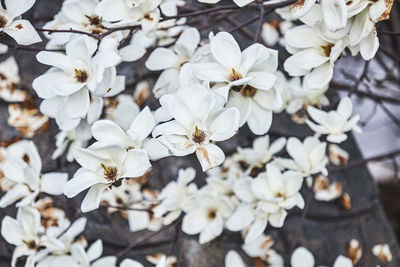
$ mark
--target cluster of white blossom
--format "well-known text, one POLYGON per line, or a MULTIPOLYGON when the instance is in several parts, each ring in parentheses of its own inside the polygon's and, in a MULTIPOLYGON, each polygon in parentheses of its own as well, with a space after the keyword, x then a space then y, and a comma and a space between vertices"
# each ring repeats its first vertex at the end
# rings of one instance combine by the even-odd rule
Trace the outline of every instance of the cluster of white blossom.
MULTIPOLYGON (((102 256, 103 248, 101 238, 90 245, 81 235, 86 225, 84 216, 71 223, 62 209, 55 207, 51 196, 65 194, 69 199, 88 189, 80 207, 84 214, 105 205, 110 213, 118 211, 127 219, 132 232, 144 230, 156 231, 182 218, 181 230, 188 235, 199 235, 199 243, 204 244, 221 235, 224 230, 241 232, 244 242, 241 249, 250 257, 259 258, 269 266, 284 266, 284 260, 272 247, 275 241, 264 233, 269 225, 278 228, 283 226, 289 210, 304 207, 305 203, 300 191, 304 181, 313 188, 317 201, 330 201, 340 197, 349 206, 350 197, 338 182, 329 183, 327 164, 341 165, 347 163, 348 153, 333 143, 344 142, 350 130, 359 131, 359 115, 352 116, 353 108, 350 98, 342 97, 336 110, 324 111, 319 109, 330 104, 325 94, 333 75, 334 64, 348 48, 353 56, 360 52, 364 60, 373 59, 379 46, 374 24, 389 17, 390 7, 386 1, 304 0, 276 10, 283 20, 264 23, 260 33, 266 45, 256 42, 242 50, 232 34, 226 31, 208 32, 205 40, 197 28, 186 25, 186 18, 177 12, 186 2, 178 0, 65 0, 60 11, 40 29, 48 40, 45 49, 36 55, 37 61, 51 68, 33 81, 32 87, 42 101, 40 107, 41 114, 32 105, 30 95, 17 87, 20 81, 17 62, 11 57, 0 64, 0 99, 14 103, 9 106, 9 123, 28 138, 47 127, 49 117, 55 120, 60 131, 56 136, 56 148, 52 160, 65 154, 68 161, 75 161, 81 166, 68 181, 68 173, 54 172, 42 173, 42 160, 34 143, 25 139, 0 149, 0 189, 6 193, 0 198, 0 208, 14 204, 18 209, 16 219, 6 216, 2 221, 1 233, 7 242, 16 246, 11 264, 15 267, 18 257, 27 256, 26 266, 53 267, 108 267, 117 265, 117 256, 102 256), (203 172, 207 172, 206 184, 200 187, 195 183, 196 173, 193 168, 180 169, 176 182, 172 181, 159 191, 148 187, 147 180, 151 175, 152 162, 171 156, 181 157, 195 153, 203 172), (126 86, 126 76, 117 74, 120 63, 140 60, 151 50, 144 64, 149 71, 161 71, 151 91, 160 104, 152 111, 145 103, 150 94, 147 83, 138 83, 133 97, 122 93, 126 86), (279 137, 272 143, 268 134, 275 114, 284 111, 293 115, 304 110, 307 116, 303 121, 316 133, 301 140, 295 137, 279 137), (254 140, 252 147, 237 147, 237 152, 227 157, 218 143, 234 138, 246 123, 252 134, 261 136, 254 140), (266 46, 284 45, 291 55, 283 65, 290 78, 278 69, 278 51, 266 46), (302 24, 294 26, 298 17, 302 24)), ((35 0, 4 0, 5 9, 0 7, 0 30, 14 39, 20 45, 29 45, 42 40, 30 22, 19 17, 34 5, 35 0)), ((291 256, 292 267, 314 266, 314 258, 306 248, 298 248, 291 256)), ((171 266, 178 260, 174 257, 158 254, 147 257, 149 261, 159 267, 171 266)), ((237 252, 231 251, 226 256, 225 267, 246 266, 237 252)), ((391 256, 389 248, 383 244, 373 248, 373 254, 391 256)), ((333 266, 353 266, 352 259, 340 255, 333 266)), ((124 259, 119 267, 139 267, 144 265, 132 259, 124 259)), ((233 0, 238 7, 245 7, 255 0, 233 0)), ((198 0, 203 3, 214 4, 219 0, 198 0)))

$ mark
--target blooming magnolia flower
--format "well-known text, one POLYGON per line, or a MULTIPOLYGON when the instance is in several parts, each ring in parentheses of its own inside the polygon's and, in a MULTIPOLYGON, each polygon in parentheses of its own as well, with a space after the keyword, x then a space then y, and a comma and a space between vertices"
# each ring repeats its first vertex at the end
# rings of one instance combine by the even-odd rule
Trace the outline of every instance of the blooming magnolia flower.
POLYGON ((19 19, 21 15, 29 10, 35 4, 35 0, 23 0, 19 1, 8 0, 4 1, 6 10, 1 7, 0 14, 0 30, 8 35, 14 39, 18 44, 23 45, 30 45, 41 41, 41 39, 31 23, 27 20, 23 19, 19 19))
POLYGON ((238 147, 238 151, 239 159, 249 165, 248 169, 252 169, 254 167, 260 168, 272 159, 273 155, 277 153, 283 149, 286 143, 286 138, 282 137, 276 140, 270 145, 270 139, 269 135, 265 135, 265 136, 257 138, 253 141, 252 148, 244 148, 238 147))
POLYGON ((195 194, 197 191, 197 184, 191 183, 195 177, 196 173, 193 168, 188 168, 186 169, 180 169, 179 172, 177 181, 172 181, 165 186, 161 192, 158 197, 161 202, 153 210, 155 217, 163 217, 163 222, 166 226, 174 221, 181 215, 182 211, 187 212, 193 207, 195 198, 195 194))
POLYGON ((359 114, 354 116, 355 117, 350 118, 352 111, 352 103, 349 97, 345 97, 341 99, 336 111, 325 112, 317 109, 311 106, 307 108, 307 110, 310 116, 317 124, 309 120, 306 121, 307 125, 314 131, 318 134, 328 134, 327 139, 329 142, 340 143, 346 140, 348 136, 344 133, 353 130, 361 133, 361 129, 356 125, 360 118, 359 114))
POLYGON ((286 210, 291 209, 296 206, 300 208, 304 208, 304 201, 299 191, 302 185, 303 179, 301 175, 292 171, 281 173, 277 166, 268 163, 266 172, 261 173, 254 179, 247 177, 239 179, 233 188, 236 195, 242 202, 237 208, 228 220, 226 224, 227 228, 232 231, 239 231, 249 227, 245 240, 246 243, 252 242, 264 232, 268 222, 275 227, 282 227, 287 214, 286 210))
POLYGON ((1 226, 1 233, 4 239, 9 243, 16 246, 12 258, 11 266, 15 267, 17 259, 22 256, 27 256, 25 267, 34 267, 36 253, 41 247, 45 247, 49 249, 63 249, 63 243, 53 238, 49 237, 39 230, 41 230, 41 225, 40 214, 38 210, 32 207, 20 207, 18 210, 16 219, 6 216, 3 218, 1 226))
POLYGON ((8 102, 22 102, 28 99, 28 95, 27 92, 17 88, 20 81, 19 70, 18 65, 14 57, 9 57, 8 59, 0 63, 0 98, 8 102))
POLYGON ((112 96, 118 93, 124 89, 124 77, 116 76, 116 71, 115 67, 120 61, 120 57, 112 50, 100 50, 94 55, 97 48, 97 41, 86 36, 81 36, 68 43, 66 47, 66 55, 60 53, 44 51, 37 54, 37 60, 41 63, 55 67, 44 74, 35 79, 32 86, 40 97, 44 99, 41 106, 41 111, 45 114, 51 117, 55 117, 57 122, 62 130, 70 130, 76 128, 82 118, 88 117, 89 122, 92 122, 100 116, 103 104, 101 99, 95 99, 94 97, 112 96))
POLYGON ((140 24, 142 29, 145 33, 149 33, 155 30, 160 19, 160 12, 158 8, 161 4, 161 0, 143 0, 137 1, 113 0, 102 0, 97 6, 95 10, 105 21, 114 22, 118 25, 131 25, 135 23, 140 24))
POLYGON ((20 207, 28 205, 34 202, 36 198, 41 192, 53 195, 58 195, 62 193, 61 187, 66 183, 68 177, 67 173, 52 172, 44 174, 41 173, 42 167, 42 162, 36 147, 32 141, 23 140, 12 145, 7 148, 6 157, 2 170, 7 179, 13 182, 13 186, 0 200, 0 207, 3 208, 17 201, 16 207, 20 207))
MULTIPOLYGON (((315 261, 313 256, 310 251, 303 247, 298 247, 293 253, 291 257, 291 266, 294 267, 314 267, 315 261)), ((332 267, 353 267, 352 261, 348 258, 341 255, 339 255, 336 259, 332 267)), ((324 266, 319 266, 322 267, 324 266)))
POLYGON ((152 52, 145 63, 147 68, 153 71, 158 71, 163 70, 158 79, 153 90, 157 98, 158 97, 166 93, 174 93, 181 83, 179 81, 181 73, 181 68, 187 63, 191 61, 200 42, 200 32, 195 28, 187 28, 182 33, 174 45, 170 48, 159 47, 152 52))
POLYGON ((196 202, 195 207, 190 209, 183 219, 182 224, 182 229, 184 233, 191 235, 199 234, 199 243, 202 244, 207 243, 222 233, 226 219, 231 215, 232 210, 229 203, 225 199, 219 198, 215 193, 205 190, 196 195, 196 202))
POLYGON ((253 258, 259 258, 269 266, 278 267, 284 267, 284 262, 283 257, 276 252, 276 251, 271 248, 275 242, 271 236, 266 236, 262 234, 252 242, 242 244, 242 249, 245 251, 247 255, 253 258))
POLYGON ((234 250, 230 250, 226 255, 225 258, 225 267, 244 267, 246 266, 243 261, 239 254, 235 251, 234 250))
POLYGON ((349 28, 344 29, 337 33, 333 34, 322 30, 316 27, 320 23, 322 10, 317 5, 314 12, 305 19, 302 20, 307 24, 295 27, 287 31, 285 35, 286 48, 292 55, 284 63, 284 69, 288 72, 290 76, 305 76, 305 87, 312 89, 319 89, 327 86, 332 78, 333 72, 333 67, 335 62, 341 55, 348 44, 348 39, 347 35, 349 28))
POLYGON ((302 83, 300 77, 296 77, 289 80, 287 84, 287 88, 282 95, 285 109, 288 114, 294 114, 310 105, 320 107, 329 105, 329 100, 325 94, 328 89, 327 85, 322 87, 318 89, 312 89, 308 88, 305 82, 302 83))
POLYGON ((38 253, 38 257, 37 257, 39 261, 36 266, 39 267, 51 267, 55 266, 52 261, 58 261, 57 258, 65 255, 71 252, 71 249, 74 243, 80 243, 84 246, 86 246, 86 239, 76 239, 84 230, 86 225, 86 218, 82 217, 73 222, 71 225, 56 235, 61 243, 65 245, 60 249, 49 249, 49 248, 42 250, 38 253))
POLYGON ((320 142, 317 137, 307 137, 303 143, 297 138, 292 137, 288 139, 286 147, 287 151, 292 158, 293 159, 288 159, 280 158, 276 159, 277 163, 282 166, 289 169, 294 170, 300 173, 305 177, 315 174, 322 172, 326 176, 327 174, 326 164, 329 162, 325 154, 327 144, 324 142, 320 142))
POLYGON ((106 145, 104 144, 119 146, 127 151, 131 149, 143 149, 148 152, 150 159, 155 160, 165 157, 169 155, 168 149, 155 138, 147 138, 153 130, 155 123, 153 116, 149 108, 145 107, 134 119, 131 123, 126 133, 115 123, 109 120, 100 120, 95 122, 91 128, 93 137, 97 140, 97 144, 102 145, 106 145))
MULTIPOLYGON (((255 0, 233 0, 234 3, 240 7, 241 7, 245 6, 254 1, 255 0)), ((202 3, 213 4, 217 3, 222 0, 197 0, 202 3)))
POLYGON ((51 266, 68 267, 116 267, 116 263, 117 259, 115 256, 111 256, 101 257, 103 250, 102 240, 98 239, 89 247, 86 252, 84 248, 81 243, 76 243, 72 245, 71 250, 71 255, 63 255, 58 257, 53 260, 51 266))
MULTIPOLYGON (((110 27, 111 24, 103 22, 102 17, 95 13, 95 9, 99 2, 98 0, 87 0, 83 1, 75 0, 65 0, 62 4, 61 10, 55 15, 54 19, 46 23, 42 28, 56 30, 67 30, 71 29, 79 31, 83 31, 97 34, 106 32, 102 27, 110 27)), ((55 34, 45 33, 46 38, 50 39, 46 46, 48 48, 52 48, 63 47, 70 41, 71 37, 77 34, 66 32, 59 33, 55 34)))
POLYGON ((154 128, 153 135, 155 137, 159 136, 158 140, 166 146, 175 156, 184 156, 195 152, 204 172, 205 171, 219 165, 224 161, 225 157, 224 153, 219 147, 212 143, 214 141, 223 141, 232 137, 238 129, 239 125, 239 111, 235 108, 222 108, 218 101, 218 98, 201 85, 194 85, 179 89, 179 92, 173 95, 165 95, 160 100, 161 105, 175 119, 159 125, 154 128))
POLYGON ((82 167, 75 173, 73 178, 67 182, 63 189, 64 194, 70 198, 75 196, 82 191, 90 187, 81 205, 82 212, 87 212, 98 208, 102 194, 108 187, 117 186, 121 183, 120 179, 125 178, 141 177, 151 167, 146 151, 138 149, 132 149, 128 151, 120 147, 107 145, 101 146, 97 144, 86 149, 79 148, 75 149, 74 154, 76 160, 82 167))
POLYGON ((241 52, 240 48, 233 36, 226 32, 220 32, 215 36, 210 38, 210 48, 214 62, 194 63, 194 74, 198 79, 209 82, 223 83, 212 89, 228 101, 228 106, 233 106, 238 108, 240 112, 240 126, 244 125, 247 121, 251 130, 257 134, 265 134, 268 130, 272 121, 272 110, 276 110, 280 108, 282 104, 280 93, 284 84, 283 77, 277 77, 277 51, 267 48, 260 44, 254 44, 241 52))

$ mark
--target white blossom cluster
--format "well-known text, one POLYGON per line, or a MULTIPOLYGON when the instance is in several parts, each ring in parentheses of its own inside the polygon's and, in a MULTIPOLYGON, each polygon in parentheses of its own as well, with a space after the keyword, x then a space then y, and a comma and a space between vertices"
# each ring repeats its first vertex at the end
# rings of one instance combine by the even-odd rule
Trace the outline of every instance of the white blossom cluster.
MULTIPOLYGON (((60 11, 39 30, 21 16, 35 4, 35 0, 5 0, 0 12, 0 29, 21 45, 29 45, 42 41, 37 31, 42 32, 47 40, 46 47, 36 55, 36 60, 50 68, 33 80, 32 87, 41 101, 40 112, 33 106, 31 96, 19 87, 20 79, 17 61, 12 57, 0 63, 0 99, 10 103, 8 123, 28 139, 45 129, 50 118, 54 119, 60 131, 56 136, 56 150, 51 153, 52 160, 65 156, 69 162, 76 161, 80 166, 69 180, 66 172, 43 172, 41 155, 32 141, 22 140, 0 148, 0 189, 6 193, 0 197, 1 209, 13 204, 18 208, 16 218, 7 216, 2 219, 1 234, 7 242, 15 246, 11 265, 16 266, 18 257, 27 256, 25 267, 104 267, 117 266, 118 256, 103 256, 103 246, 101 238, 89 245, 82 235, 86 224, 85 216, 71 222, 63 211, 54 204, 63 195, 70 199, 88 189, 79 209, 84 214, 105 205, 109 213, 118 212, 128 221, 130 231, 157 231, 176 222, 181 223, 181 230, 188 235, 199 235, 199 243, 204 244, 218 237, 225 231, 240 232, 243 239, 242 249, 250 258, 259 258, 268 266, 284 266, 284 259, 273 247, 275 240, 263 233, 271 227, 281 228, 290 210, 306 206, 301 191, 304 183, 313 189, 317 201, 330 201, 340 198, 351 207, 350 198, 339 183, 328 179, 327 164, 342 165, 348 162, 349 154, 337 145, 345 141, 352 130, 362 131, 357 125, 360 115, 352 116, 353 106, 349 97, 342 97, 336 109, 320 110, 331 103, 325 95, 333 76, 334 65, 349 49, 353 56, 359 52, 364 60, 373 59, 379 47, 375 24, 389 16, 390 8, 386 1, 304 0, 276 10, 282 19, 261 24, 262 43, 255 42, 244 49, 229 31, 207 32, 208 38, 195 27, 186 25, 187 19, 177 11, 186 3, 180 0, 64 0, 60 11), (182 157, 195 154, 201 168, 207 175, 205 186, 198 186, 194 167, 179 169, 177 178, 158 190, 150 187, 148 182, 154 162, 169 157, 182 157), (316 134, 305 138, 281 137, 271 142, 270 130, 274 115, 284 110, 293 117, 304 110, 306 117, 303 121, 316 134), (150 71, 159 73, 152 90, 152 96, 158 101, 156 109, 146 103, 151 94, 147 82, 139 80, 133 96, 122 92, 126 89, 126 75, 119 73, 119 64, 140 61, 150 71), (219 143, 235 138, 245 125, 256 137, 251 147, 236 147, 236 152, 227 158, 219 143), (282 65, 288 76, 279 70, 278 51, 270 47, 282 45, 291 54, 282 65)), ((300 247, 291 254, 291 267, 314 267, 314 258, 308 250, 300 247)), ((147 260, 158 267, 173 266, 177 261, 176 256, 148 255, 147 260)), ((225 260, 226 267, 246 266, 237 252, 229 251, 225 260)), ((233 0, 237 7, 268 5, 272 1, 233 0)), ((390 249, 384 244, 374 246, 373 254, 391 259, 390 249)), ((340 255, 333 266, 353 266, 354 260, 340 255)), ((132 259, 123 259, 119 267, 139 267, 144 265, 132 259)), ((220 1, 198 0, 202 3, 214 4, 220 1)))

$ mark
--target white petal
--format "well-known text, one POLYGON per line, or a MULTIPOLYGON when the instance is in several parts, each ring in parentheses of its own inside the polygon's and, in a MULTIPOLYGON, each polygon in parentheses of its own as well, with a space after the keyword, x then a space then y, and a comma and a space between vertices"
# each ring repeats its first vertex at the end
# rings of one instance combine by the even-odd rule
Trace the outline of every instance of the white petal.
POLYGON ((34 5, 36 0, 21 0, 17 1, 11 0, 5 0, 4 2, 6 7, 7 13, 14 18, 21 15, 30 9, 34 5))
POLYGON ((217 62, 229 70, 233 69, 238 70, 241 62, 241 52, 240 48, 238 44, 231 34, 224 32, 219 32, 216 36, 211 39, 210 43, 210 47, 211 51, 217 62))
POLYGON ((235 108, 227 108, 215 118, 209 127, 209 129, 212 133, 210 139, 214 141, 222 141, 226 140, 230 138, 235 134, 238 129, 240 116, 239 111, 235 108))
POLYGON ((145 172, 151 167, 146 150, 132 149, 127 152, 127 155, 125 163, 125 170, 124 177, 139 177, 145 174, 145 172))
POLYGON ((347 21, 347 12, 346 1, 344 0, 322 0, 322 4, 321 2, 322 7, 323 17, 325 24, 330 31, 334 32, 340 29, 341 29, 345 28, 347 21))
POLYGON ((267 225, 267 218, 259 218, 261 219, 256 219, 250 227, 245 239, 245 243, 250 243, 256 240, 264 231, 267 225))
POLYGON ((211 144, 204 145, 200 147, 196 150, 196 155, 202 167, 202 171, 206 171, 219 165, 223 163, 225 159, 225 155, 223 151, 217 146, 213 144, 209 143, 211 144))
POLYGON ((225 261, 225 267, 244 267, 246 266, 243 261, 239 254, 235 251, 231 250, 226 254, 225 261))
POLYGON ((102 179, 95 174, 91 172, 86 171, 82 171, 76 173, 73 178, 66 183, 63 189, 63 193, 68 197, 70 198, 75 196, 86 189, 102 181, 102 179))
POLYGON ((41 178, 41 191, 50 194, 54 195, 58 195, 63 193, 63 188, 66 183, 68 179, 68 174, 66 173, 61 173, 53 172, 51 173, 47 173, 42 175, 41 178))
POLYGON ((298 0, 291 8, 291 13, 294 19, 299 18, 305 15, 311 8, 314 4, 315 4, 316 0, 298 0))
POLYGON ((179 67, 181 61, 180 57, 176 54, 174 52, 172 49, 164 48, 158 48, 152 52, 147 60, 145 64, 148 69, 154 71, 158 70, 162 70, 170 68, 179 67))
POLYGON ((40 42, 42 41, 39 35, 36 31, 32 24, 27 20, 21 20, 23 19, 19 20, 14 21, 8 26, 4 29, 4 32, 11 36, 18 44, 23 45, 29 45, 40 42))
POLYGON ((272 123, 272 111, 261 108, 257 103, 253 102, 252 105, 252 111, 247 121, 248 125, 250 129, 254 134, 261 135, 265 134, 270 128, 270 127, 272 123))
POLYGON ((96 184, 91 187, 82 202, 81 207, 81 211, 85 213, 94 210, 98 208, 100 203, 102 194, 107 187, 109 185, 105 184, 96 184))
POLYGON ((4 239, 9 243, 17 246, 21 244, 22 240, 21 241, 22 235, 23 235, 22 230, 18 222, 14 219, 9 216, 5 216, 2 221, 1 228, 1 233, 4 239))
POLYGON ((303 247, 298 247, 293 253, 291 257, 291 266, 294 267, 314 267, 314 265, 315 261, 313 256, 310 251, 303 247))
POLYGON ((182 231, 187 234, 192 235, 200 233, 206 226, 208 221, 207 220, 207 215, 205 210, 201 209, 190 212, 184 216, 182 223, 182 231))
POLYGON ((126 146, 131 145, 132 141, 118 125, 112 121, 108 120, 98 120, 92 125, 91 129, 93 137, 98 141, 101 142, 118 145, 126 146))
POLYGON ((245 205, 240 205, 227 221, 226 224, 227 229, 231 231, 240 231, 244 229, 250 225, 253 221, 254 219, 254 209, 252 205, 244 204, 245 205))
POLYGON ((149 108, 149 107, 146 106, 135 118, 127 131, 128 134, 132 139, 141 144, 145 139, 148 135, 149 136, 153 129, 155 125, 156 124, 153 116, 149 108))

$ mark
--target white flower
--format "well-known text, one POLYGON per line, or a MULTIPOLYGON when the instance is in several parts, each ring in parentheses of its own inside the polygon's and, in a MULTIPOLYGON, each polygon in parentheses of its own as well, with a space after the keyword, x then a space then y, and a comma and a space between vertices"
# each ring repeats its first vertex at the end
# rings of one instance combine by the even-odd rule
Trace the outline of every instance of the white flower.
POLYGON ((114 22, 119 25, 131 25, 136 23, 140 24, 142 29, 145 33, 149 33, 155 30, 160 19, 160 12, 158 8, 161 3, 161 0, 103 0, 96 6, 95 12, 101 16, 105 21, 114 22))
POLYGON ((177 265, 178 261, 177 257, 172 255, 170 256, 168 256, 162 253, 153 253, 155 254, 150 254, 146 256, 146 258, 149 262, 153 264, 157 267, 173 267, 177 265))
POLYGON ((79 148, 75 149, 74 154, 76 160, 82 167, 75 173, 73 178, 67 182, 63 189, 64 194, 70 198, 75 196, 82 191, 90 187, 81 205, 82 212, 87 212, 98 208, 102 194, 108 187, 117 186, 121 183, 120 179, 125 178, 141 177, 151 166, 146 151, 138 149, 132 149, 128 151, 118 146, 101 146, 99 145, 90 147, 86 149, 79 148))
POLYGON ((5 216, 2 221, 1 229, 1 233, 5 240, 9 243, 16 246, 12 258, 11 266, 15 267, 17 259, 22 256, 28 256, 26 262, 25 267, 34 267, 35 256, 40 247, 45 247, 51 249, 63 249, 63 244, 57 240, 49 237, 42 232, 40 232, 41 226, 40 214, 38 210, 32 207, 23 207, 18 209, 17 215, 17 219, 14 219, 8 216, 5 216))
POLYGON ((343 193, 342 189, 342 185, 338 182, 336 182, 330 183, 327 177, 323 175, 319 174, 315 179, 314 183, 314 187, 313 189, 315 193, 314 197, 316 200, 323 201, 332 201, 341 197, 343 193))
POLYGON ((242 244, 242 248, 246 253, 247 255, 253 258, 259 258, 265 262, 267 266, 278 267, 284 267, 284 262, 283 257, 276 252, 276 251, 271 248, 275 242, 271 236, 266 236, 262 234, 252 242, 242 244))
MULTIPOLYGON (((245 6, 254 1, 255 0, 233 0, 234 3, 240 7, 241 7, 245 6)), ((217 3, 222 0, 197 0, 202 3, 213 4, 217 3)))
POLYGON ((307 83, 303 82, 302 84, 300 77, 296 77, 289 80, 287 84, 287 90, 284 91, 283 96, 283 100, 285 104, 286 112, 289 114, 294 114, 298 111, 303 109, 310 105, 319 107, 323 106, 327 106, 329 103, 329 99, 324 95, 328 89, 328 85, 321 87, 317 89, 311 89, 307 87, 307 83))
POLYGON ((341 55, 348 44, 348 39, 346 35, 349 29, 342 29, 343 32, 337 33, 333 36, 329 36, 313 26, 318 23, 318 14, 311 23, 307 23, 312 25, 301 25, 287 31, 285 35, 286 47, 289 53, 293 54, 284 63, 284 69, 288 72, 290 76, 305 76, 305 86, 310 89, 319 89, 328 85, 332 78, 333 72, 333 67, 335 62, 341 55))
MULTIPOLYGON (((294 267, 314 267, 315 262, 314 257, 310 251, 303 247, 298 247, 293 253, 291 257, 291 266, 294 267)), ((336 259, 333 265, 333 267, 353 267, 352 261, 348 258, 341 255, 339 255, 336 259)), ((322 267, 324 266, 319 266, 322 267)))
POLYGON ((165 157, 169 155, 168 149, 155 138, 147 138, 153 130, 155 123, 153 116, 149 108, 145 107, 132 121, 126 133, 114 122, 107 120, 96 121, 92 126, 92 135, 98 142, 96 143, 103 145, 107 144, 119 146, 128 151, 131 149, 143 149, 148 152, 150 159, 155 160, 165 157))
POLYGON ((60 53, 44 51, 37 54, 38 61, 42 63, 54 67, 46 73, 40 76, 33 81, 33 87, 39 96, 44 99, 41 105, 41 111, 45 114, 51 117, 55 117, 57 122, 62 130, 70 130, 76 127, 82 118, 88 116, 88 121, 93 122, 93 117, 99 116, 103 105, 102 100, 94 97, 112 96, 120 92, 124 89, 124 77, 116 76, 116 71, 115 67, 120 61, 120 57, 112 50, 100 50, 94 55, 97 48, 97 41, 86 36, 80 36, 67 44, 66 49, 66 55, 60 53))
POLYGON ((199 79, 205 81, 219 83, 212 89, 228 101, 228 106, 233 106, 238 108, 240 112, 240 126, 248 122, 250 129, 257 134, 265 134, 268 130, 272 121, 272 110, 276 110, 280 108, 282 104, 280 93, 284 84, 284 77, 277 77, 277 51, 267 48, 260 44, 253 44, 242 52, 238 44, 231 34, 225 32, 220 32, 215 36, 210 38, 210 48, 213 58, 212 62, 198 63, 194 64, 194 75, 199 79))
POLYGON ((252 169, 253 167, 262 168, 262 166, 271 160, 274 154, 278 153, 280 151, 284 148, 286 143, 286 138, 282 137, 276 140, 270 145, 270 139, 269 135, 265 135, 265 136, 257 138, 253 141, 252 148, 244 148, 238 147, 238 159, 245 162, 249 165, 248 169, 252 169))
POLYGON ((223 199, 219 198, 214 194, 205 190, 206 191, 199 192, 196 196, 196 205, 192 209, 191 208, 183 218, 182 227, 183 232, 190 235, 200 234, 199 239, 200 244, 206 243, 218 236, 223 232, 225 221, 231 214, 232 210, 228 202, 223 199))
POLYGON ((23 45, 30 45, 41 41, 40 37, 33 26, 29 21, 24 19, 20 19, 21 15, 29 10, 35 4, 35 0, 21 0, 19 1, 9 0, 4 1, 6 9, 0 8, 0 31, 5 33, 14 39, 18 44, 23 45))
MULTIPOLYGON (((71 252, 71 249, 74 243, 80 243, 86 247, 86 239, 76 239, 84 230, 86 225, 87 219, 82 217, 75 221, 70 225, 68 229, 62 229, 61 234, 58 239, 64 246, 61 248, 54 249, 54 248, 49 249, 49 248, 39 251, 37 259, 40 261, 37 263, 37 267, 54 267, 53 261, 57 259, 57 257, 65 255, 71 252)), ((58 232, 57 236, 60 234, 58 232)))
POLYGON ((372 249, 372 253, 379 258, 382 262, 387 263, 391 261, 392 259, 392 254, 389 246, 386 242, 385 244, 380 244, 374 245, 372 249))
POLYGON ((16 207, 19 207, 28 205, 34 202, 35 198, 42 192, 49 194, 56 195, 62 194, 62 187, 66 182, 68 178, 67 173, 62 173, 54 172, 43 174, 41 173, 42 167, 42 162, 36 147, 32 141, 23 140, 8 147, 7 149, 6 160, 2 167, 2 171, 7 178, 14 183, 13 187, 0 199, 0 207, 3 208, 17 201, 16 207))
POLYGON ((280 21, 273 19, 271 21, 267 22, 264 23, 262 28, 261 37, 262 37, 264 42, 269 46, 275 46, 276 44, 283 45, 284 47, 285 42, 283 37, 288 30, 294 27, 294 25, 291 21, 287 20, 280 21))
POLYGON ((158 97, 166 93, 174 93, 179 86, 180 75, 182 75, 181 68, 187 63, 191 61, 200 42, 200 32, 195 28, 187 28, 182 33, 173 46, 169 48, 159 47, 152 52, 145 63, 147 68, 153 71, 158 71, 163 70, 158 79, 154 87, 153 91, 156 97, 158 97))
POLYGON ((86 120, 82 120, 79 124, 75 129, 67 131, 61 131, 55 136, 56 142, 55 141, 56 146, 56 150, 53 152, 52 157, 53 160, 59 157, 67 150, 66 158, 69 162, 73 162, 74 160, 73 152, 75 148, 87 147, 88 141, 93 137, 91 132, 90 127, 86 120))
POLYGON ((175 95, 164 95, 160 100, 161 105, 175 119, 159 125, 154 128, 153 137, 161 136, 157 139, 166 146, 175 156, 184 156, 195 152, 204 171, 222 164, 225 158, 223 151, 212 142, 224 141, 232 137, 238 129, 239 123, 239 111, 235 108, 222 108, 217 97, 204 87, 200 85, 195 85, 182 88, 175 95))
POLYGON ((226 255, 225 258, 225 267, 244 267, 246 266, 243 261, 239 254, 235 251, 234 250, 230 250, 226 255))
POLYGON ((116 263, 117 259, 115 256, 111 256, 101 257, 103 250, 102 240, 98 239, 89 247, 86 252, 84 248, 81 243, 74 243, 71 248, 71 255, 63 255, 55 258, 52 262, 51 267, 116 267, 116 263))
POLYGON ((253 241, 263 233, 266 227, 268 222, 275 227, 282 227, 287 214, 286 210, 291 209, 296 206, 300 208, 304 208, 304 201, 299 191, 303 183, 303 179, 301 175, 292 171, 281 173, 277 166, 268 163, 266 172, 261 173, 254 179, 249 177, 239 179, 234 186, 234 191, 237 196, 242 202, 229 219, 226 224, 227 228, 232 231, 238 231, 249 227, 249 231, 245 239, 246 243, 253 241))
MULTIPOLYGON (((85 31, 91 33, 102 33, 106 31, 102 26, 110 27, 110 24, 103 25, 102 17, 95 13, 95 9, 99 1, 97 0, 87 0, 83 1, 77 0, 65 0, 62 4, 61 10, 56 14, 53 20, 46 23, 42 28, 56 30, 67 30, 71 29, 81 31, 85 31)), ((77 34, 65 32, 66 33, 57 33, 55 34, 45 33, 46 38, 50 39, 46 46, 47 48, 64 47, 70 40, 72 35, 76 35, 77 34)))
POLYGON ((322 172, 326 176, 327 174, 326 164, 329 162, 325 154, 326 150, 326 143, 321 141, 316 137, 306 137, 303 143, 297 138, 292 137, 288 139, 286 147, 288 153, 293 159, 288 159, 280 158, 276 159, 276 163, 284 167, 289 169, 294 170, 300 173, 305 177, 315 174, 322 172))
POLYGON ((19 70, 18 65, 14 57, 9 57, 8 59, 0 63, 0 77, 1 75, 0 84, 0 98, 8 102, 22 102, 24 101, 29 97, 26 91, 17 88, 20 81, 19 70))
POLYGON ((341 99, 336 111, 334 110, 327 112, 322 111, 315 108, 311 106, 307 108, 307 110, 310 116, 316 123, 309 120, 306 121, 307 125, 315 132, 318 134, 328 134, 327 139, 329 142, 340 143, 346 140, 347 136, 345 133, 351 130, 354 130, 361 133, 361 129, 356 125, 360 118, 360 116, 356 115, 350 118, 352 111, 352 103, 349 97, 345 97, 341 99))
POLYGON ((185 169, 180 169, 179 172, 177 181, 173 181, 167 184, 162 190, 158 197, 161 203, 156 206, 153 210, 155 216, 159 217, 163 216, 163 222, 166 226, 174 221, 181 215, 182 211, 188 212, 194 204, 195 196, 196 191, 197 193, 197 187, 195 183, 191 183, 195 177, 196 173, 193 168, 189 168, 185 169))

